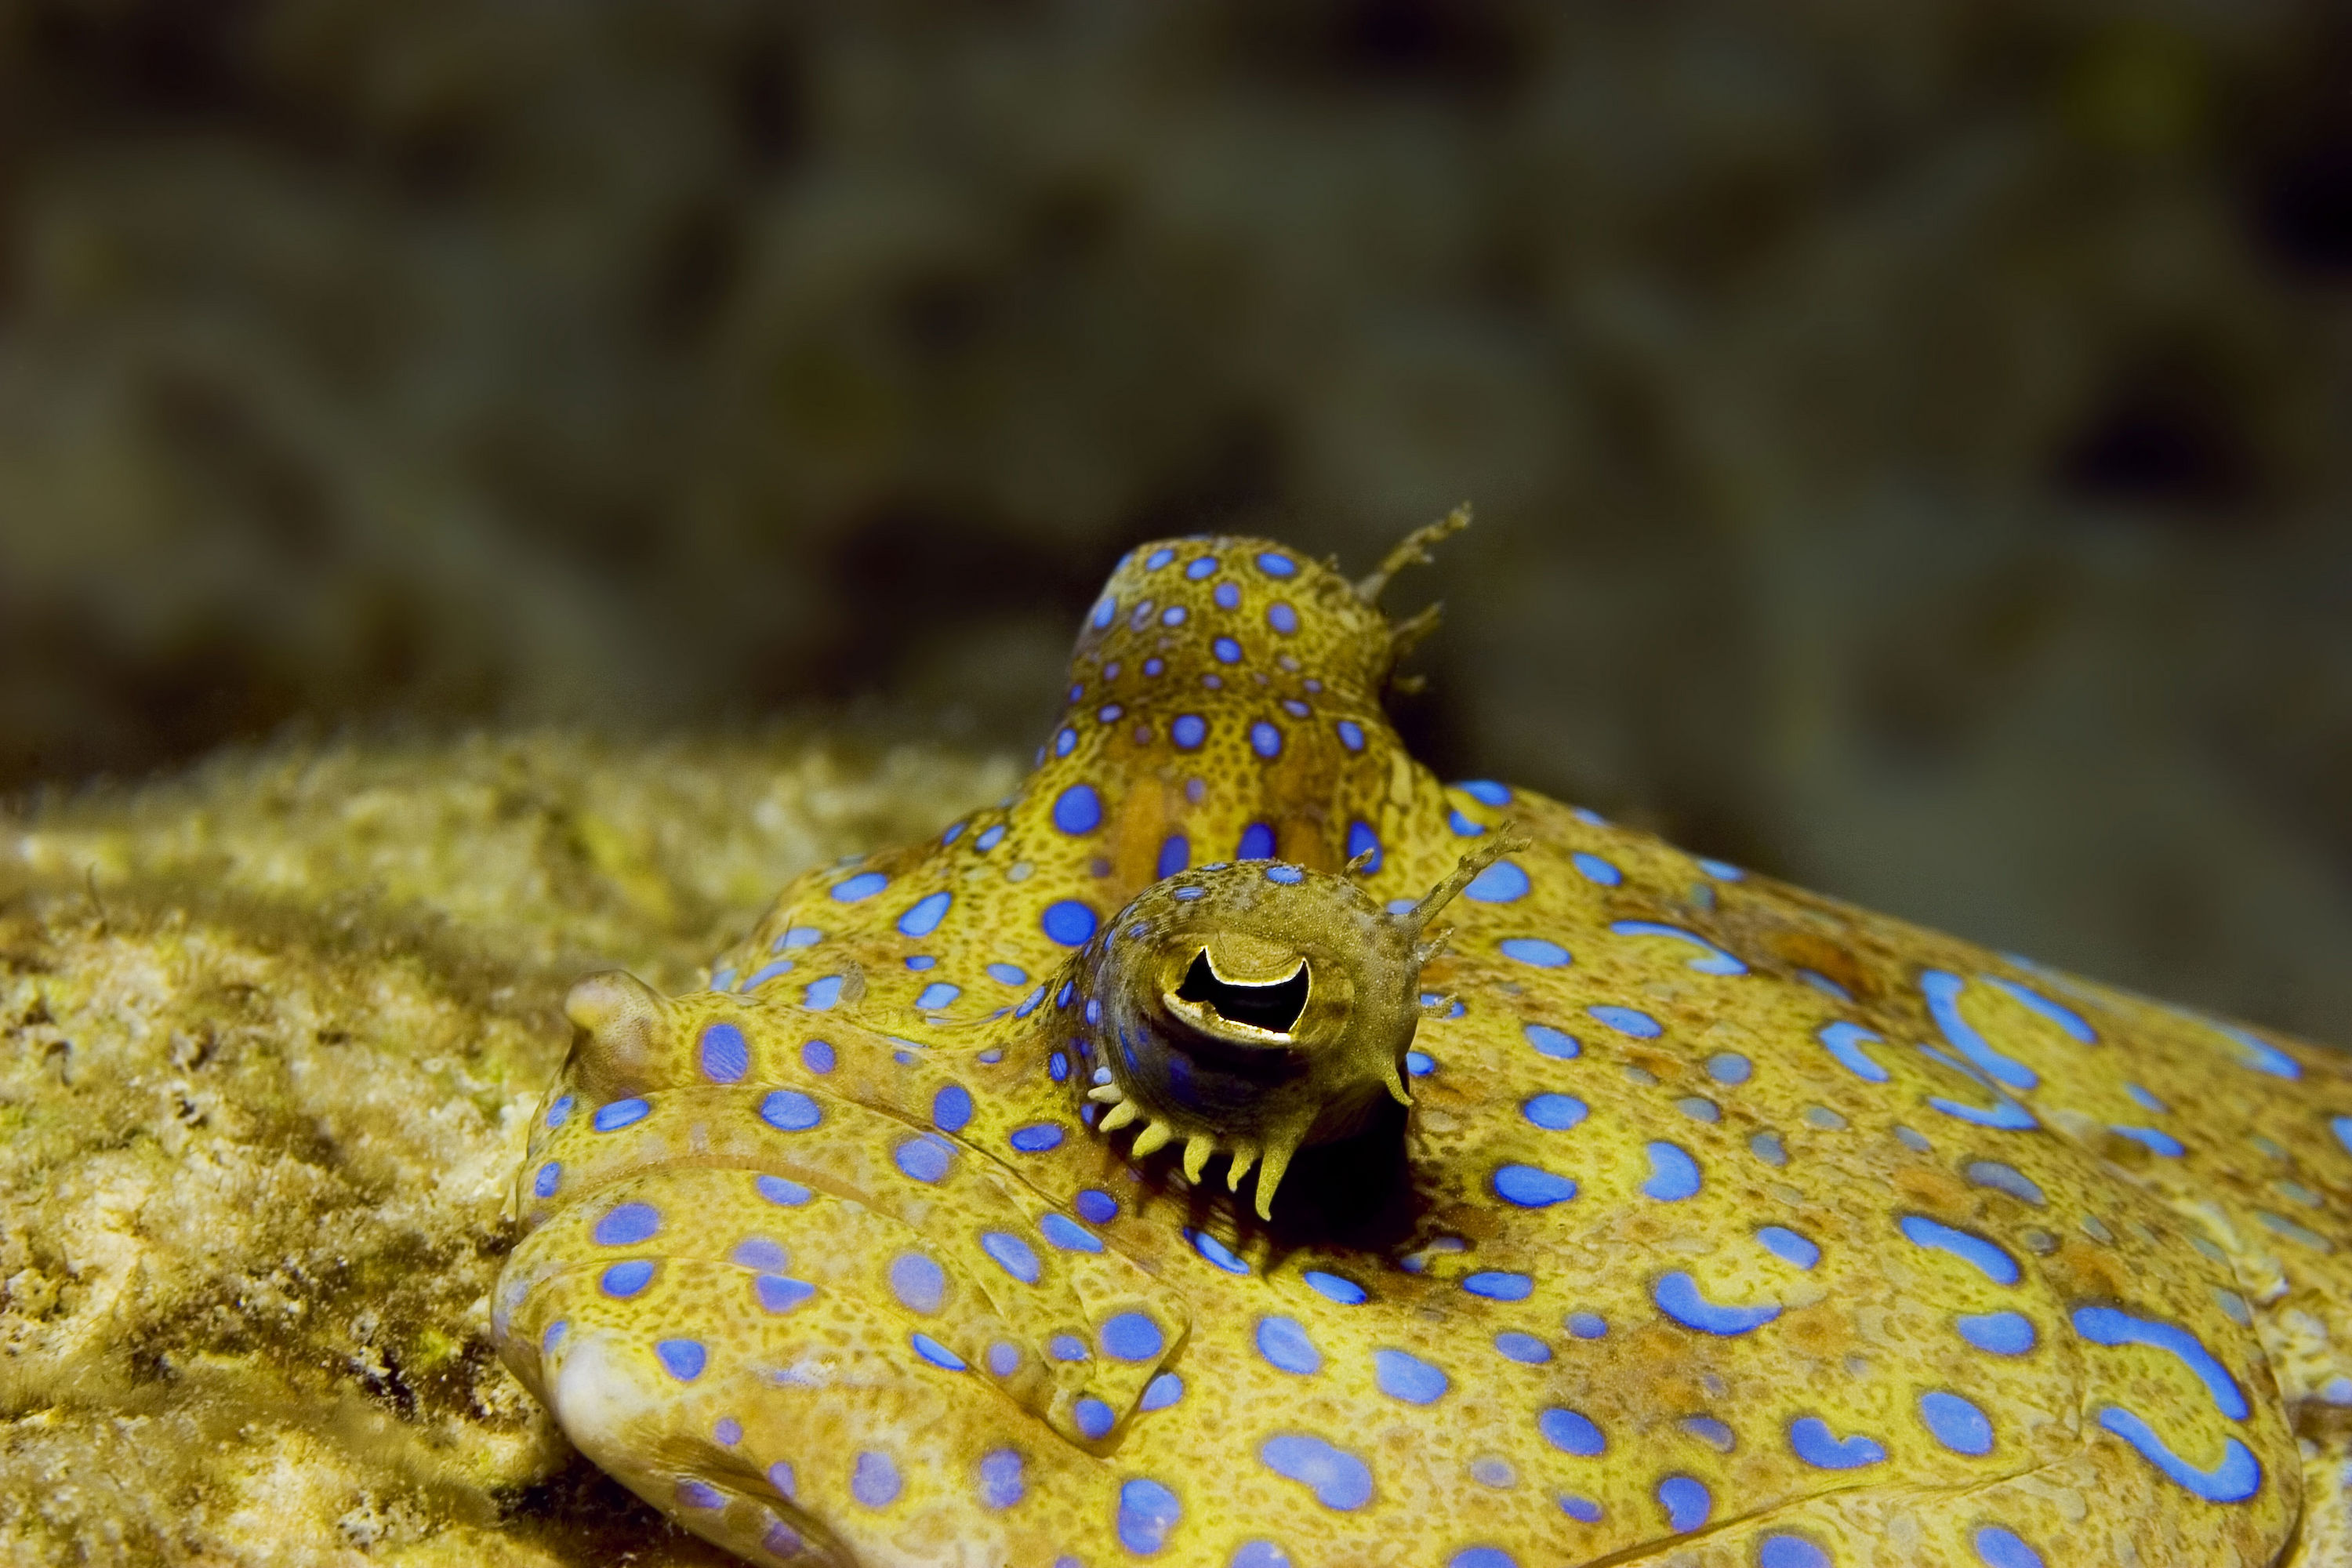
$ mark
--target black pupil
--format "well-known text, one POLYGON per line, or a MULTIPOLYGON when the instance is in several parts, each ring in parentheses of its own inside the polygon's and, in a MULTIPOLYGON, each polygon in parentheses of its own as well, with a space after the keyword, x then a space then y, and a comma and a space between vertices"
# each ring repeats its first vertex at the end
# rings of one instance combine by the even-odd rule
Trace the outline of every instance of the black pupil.
POLYGON ((1277 1033, 1287 1033, 1301 1016, 1308 995, 1309 974, 1304 963, 1289 978, 1266 985, 1238 984, 1225 981, 1213 973, 1205 950, 1196 956, 1176 994, 1181 999, 1211 1005, 1225 1019, 1277 1033))

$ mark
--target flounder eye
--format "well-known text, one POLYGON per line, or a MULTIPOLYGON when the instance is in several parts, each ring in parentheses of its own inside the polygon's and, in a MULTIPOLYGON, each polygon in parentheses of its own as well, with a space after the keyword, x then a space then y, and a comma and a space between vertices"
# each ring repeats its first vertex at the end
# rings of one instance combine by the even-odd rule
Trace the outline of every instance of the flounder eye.
POLYGON ((1287 1037, 1306 1010, 1310 990, 1310 967, 1302 956, 1288 975, 1260 984, 1221 974, 1209 947, 1203 946, 1190 963, 1175 994, 1176 1001, 1192 1004, 1212 1022, 1237 1025, 1267 1034, 1287 1037))

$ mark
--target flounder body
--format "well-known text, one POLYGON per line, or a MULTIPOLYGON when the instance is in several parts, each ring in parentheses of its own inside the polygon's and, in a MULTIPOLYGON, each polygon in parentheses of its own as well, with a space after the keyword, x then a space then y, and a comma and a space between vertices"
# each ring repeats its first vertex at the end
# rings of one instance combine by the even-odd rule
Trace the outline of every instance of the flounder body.
POLYGON ((1020 792, 918 844, 801 878, 701 994, 667 1000, 619 975, 574 992, 575 1047, 534 1129, 494 1324, 505 1360, 591 1458, 696 1532, 758 1563, 1213 1568, 1948 1565, 2317 1564, 2352 1561, 2341 1480, 2352 1414, 2352 1078, 2344 1058, 2116 992, 1753 877, 1521 790, 1439 784, 1401 747, 1379 699, 1415 622, 1391 626, 1361 585, 1265 541, 1220 536, 1141 548, 1122 563, 1079 637, 1066 714, 1020 792))

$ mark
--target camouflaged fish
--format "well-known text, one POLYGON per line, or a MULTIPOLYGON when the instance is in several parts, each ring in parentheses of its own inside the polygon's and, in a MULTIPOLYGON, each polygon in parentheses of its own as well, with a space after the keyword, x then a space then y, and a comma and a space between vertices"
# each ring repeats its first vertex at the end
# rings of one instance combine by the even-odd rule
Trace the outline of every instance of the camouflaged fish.
POLYGON ((1809 1568, 2343 1563, 2352 1391, 2352 1074, 2346 1058, 2151 1002, 1779 885, 1498 783, 1441 785, 1400 744, 1380 701, 1399 654, 1429 623, 1384 619, 1377 594, 1441 524, 1360 584, 1261 539, 1196 538, 1140 548, 1121 563, 1079 635, 1064 716, 1019 793, 921 843, 802 877, 699 994, 667 1000, 623 974, 583 981, 568 1005, 579 1033, 516 1183, 520 1235, 494 1303, 503 1358, 588 1457, 686 1527, 752 1563, 1038 1568, 1556 1568, 1568 1563, 1809 1568))

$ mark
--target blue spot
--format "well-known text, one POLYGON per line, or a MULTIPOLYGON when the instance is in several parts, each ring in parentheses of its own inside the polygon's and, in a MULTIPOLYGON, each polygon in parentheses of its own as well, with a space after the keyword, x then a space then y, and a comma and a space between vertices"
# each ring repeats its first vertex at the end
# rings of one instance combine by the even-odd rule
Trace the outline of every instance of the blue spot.
POLYGON ((777 960, 765 964, 744 979, 737 988, 740 993, 748 993, 756 990, 769 981, 792 971, 795 966, 793 960, 777 960))
POLYGON ((700 1037, 698 1050, 701 1071, 715 1082, 730 1084, 740 1080, 748 1071, 749 1060, 748 1046, 740 1030, 734 1023, 713 1022, 704 1029, 700 1037))
POLYGON ((1074 728, 1065 727, 1057 731, 1053 743, 1054 755, 1058 758, 1066 757, 1075 748, 1077 742, 1077 735, 1074 728))
POLYGON ((2204 1384, 2218 1411, 2232 1420, 2244 1420, 2249 1413, 2246 1401, 2231 1375, 2196 1336, 2173 1324, 2134 1317, 2113 1308, 2094 1306, 2075 1309, 2072 1319, 2076 1333, 2091 1342, 2105 1346, 2137 1344, 2163 1349, 2175 1356, 2204 1384))
POLYGON ((951 1165, 951 1149, 934 1135, 925 1134, 900 1142, 894 1152, 894 1163, 908 1177, 929 1184, 943 1180, 951 1165))
POLYGON ((1241 601, 1241 592, 1237 585, 1230 582, 1218 584, 1212 595, 1216 605, 1223 609, 1231 610, 1238 606, 1241 601))
POLYGON ((1473 780, 1459 783, 1454 786, 1471 795, 1475 799, 1489 806, 1498 807, 1509 805, 1514 797, 1510 789, 1502 784, 1488 780, 1473 780))
POLYGON ((982 1234, 980 1239, 981 1249, 1009 1274, 1024 1284, 1035 1285, 1042 1276, 1042 1266, 1034 1250, 1022 1239, 1005 1232, 991 1231, 982 1234))
POLYGON ((919 1332, 910 1334, 910 1345, 923 1360, 947 1370, 960 1372, 967 1370, 967 1363, 937 1340, 919 1332))
POLYGON ((1540 1364, 1549 1362, 1553 1353, 1549 1345, 1540 1338, 1516 1331, 1505 1331, 1496 1334, 1493 1342, 1496 1349, 1506 1357, 1523 1363, 1540 1364))
POLYGON ((937 958, 931 955, 918 953, 908 956, 903 960, 905 967, 911 971, 923 972, 936 967, 937 958))
POLYGON ((1455 836, 1467 837, 1483 836, 1486 830, 1485 826, 1469 818, 1457 809, 1450 809, 1448 818, 1449 828, 1455 836))
POLYGON ((1407 1052, 1406 1060, 1408 1074, 1416 1077, 1427 1076, 1435 1070, 1435 1060, 1426 1053, 1414 1048, 1407 1052))
POLYGON ((998 962, 986 964, 984 971, 992 980, 1008 986, 1017 986, 1026 983, 1028 976, 1026 972, 1018 966, 1008 963, 998 962))
POLYGON ((961 994, 961 987, 950 983, 940 981, 929 984, 917 997, 915 1004, 916 1009, 927 1011, 940 1009, 954 1002, 961 994))
POLYGON ((1774 1534, 1764 1539, 1759 1544, 1756 1559, 1757 1568, 1833 1568, 1832 1561, 1822 1548, 1801 1537, 1785 1534, 1774 1534))
POLYGON ((1220 663, 1232 664, 1238 663, 1242 657, 1242 649, 1237 641, 1230 637, 1219 637, 1213 641, 1212 649, 1213 656, 1220 663))
POLYGON ((1304 880, 1304 872, 1298 868, 1286 864, 1278 864, 1269 868, 1265 873, 1268 879, 1286 885, 1295 885, 1304 880))
POLYGON ((1169 1533, 1181 1519, 1181 1508, 1174 1493, 1163 1484, 1147 1478, 1125 1481, 1120 1489, 1117 1525, 1119 1542, 1129 1552, 1142 1556, 1158 1552, 1165 1544, 1169 1533))
POLYGON ((1102 814, 1099 797, 1091 784, 1081 784, 1068 786, 1058 795, 1052 809, 1052 819, 1056 828, 1066 834, 1076 836, 1092 832, 1100 825, 1102 814))
POLYGON ((919 938, 929 934, 938 927, 952 902, 953 895, 945 889, 928 894, 909 907, 898 919, 896 928, 904 935, 919 938))
POLYGON ((1190 849, 1188 838, 1182 833, 1170 836, 1162 844, 1157 863, 1156 875, 1162 879, 1181 873, 1190 866, 1190 849))
POLYGON ((1290 1559, 1275 1542, 1259 1539, 1244 1542, 1237 1548, 1227 1564, 1227 1568, 1295 1568, 1290 1559))
POLYGON ((2140 1416, 2120 1406, 2109 1405, 2102 1409, 2097 1418, 2101 1427, 2125 1439, 2171 1481, 2208 1502, 2237 1502, 2252 1496, 2261 1485, 2262 1468, 2254 1455, 2235 1437, 2226 1438, 2223 1459, 2210 1470, 2201 1470, 2174 1453, 2140 1416))
POLYGON ((1321 1506, 1339 1510, 1359 1510, 1370 1500, 1374 1488, 1370 1468, 1361 1459, 1319 1437, 1303 1434, 1284 1433, 1271 1436, 1259 1447, 1259 1460, 1276 1474, 1309 1488, 1321 1506))
POLYGON ((805 1131, 817 1125, 821 1120, 821 1111, 816 1102, 808 1095, 797 1090, 779 1089, 772 1091, 763 1098, 759 1113, 764 1121, 780 1131, 805 1131))
POLYGON ((1577 1194, 1577 1184, 1572 1179, 1536 1167, 1521 1164, 1508 1164, 1499 1167, 1491 1178, 1496 1194, 1522 1207, 1545 1207, 1570 1200, 1577 1194))
POLYGON ((1700 950, 1700 956, 1688 961, 1686 967, 1696 972, 1716 975, 1735 976, 1748 973, 1748 965, 1717 945, 1688 931, 1671 925, 1652 921, 1628 920, 1613 922, 1610 930, 1618 935, 1662 937, 1685 942, 1700 950))
POLYGON ((568 1119, 574 1106, 574 1098, 568 1094, 560 1098, 549 1107, 544 1119, 545 1125, 551 1129, 561 1128, 568 1119))
POLYGON ((1062 1215, 1049 1213, 1038 1221, 1038 1229, 1045 1239, 1057 1249, 1075 1252, 1099 1253, 1105 1248, 1102 1240, 1062 1215))
POLYGON ((1286 580, 1293 575, 1297 570, 1296 563, 1286 556, 1269 552, 1256 556, 1256 565, 1268 575, 1286 580))
POLYGON ((1497 943, 1497 949, 1507 957, 1536 967, 1562 967, 1572 962, 1570 953, 1556 942, 1539 938, 1517 937, 1504 939, 1497 943))
POLYGON ((932 1106, 932 1118, 936 1126, 946 1132, 961 1131, 970 1121, 973 1113, 973 1102, 970 1092, 961 1085, 950 1084, 940 1089, 934 1096, 932 1106))
POLYGON ((1757 1238, 1769 1252, 1801 1268, 1810 1270, 1815 1267, 1821 1256, 1821 1248, 1809 1238, 1790 1229, 1778 1226, 1766 1226, 1756 1231, 1757 1238))
POLYGON ((2004 1356, 2016 1356, 2027 1353, 2033 1348, 2038 1335, 2031 1320, 2016 1311, 2003 1311, 1986 1314, 1958 1316, 1954 1326, 1965 1342, 1979 1351, 2004 1356))
POLYGON ((1520 1568, 1517 1559, 1501 1548, 1482 1544, 1465 1548, 1447 1560, 1446 1568, 1520 1568))
POLYGON ((1400 1349, 1379 1349, 1374 1352, 1374 1366, 1377 1384, 1384 1394, 1409 1404, 1424 1406, 1434 1402, 1447 1391, 1450 1380, 1441 1369, 1400 1349))
POLYGON ((992 1373, 1000 1377, 1010 1376, 1020 1365, 1022 1357, 1019 1348, 1008 1342, 997 1341, 990 1346, 987 1356, 987 1364, 992 1373))
POLYGON ((1152 552, 1145 562, 1145 570, 1155 571, 1165 566, 1173 558, 1174 552, 1173 549, 1164 547, 1152 552))
POLYGON ((837 1004, 844 978, 835 974, 821 978, 810 984, 804 990, 802 1005, 805 1010, 817 1011, 828 1010, 837 1004))
POLYGON ((649 1239, 660 1229, 660 1215, 654 1206, 640 1202, 620 1205, 608 1212, 597 1221, 592 1232, 593 1242, 604 1246, 634 1246, 649 1239))
POLYGON ((1816 1468, 1840 1470, 1864 1468, 1884 1462, 1886 1457, 1884 1446, 1859 1433, 1839 1440, 1829 1426, 1820 1416, 1804 1416, 1791 1422, 1788 1431, 1790 1447, 1801 1461, 1816 1468))
POLYGON ((2116 1124, 2110 1130, 2120 1136, 2139 1143, 2161 1157, 2180 1158, 2186 1151, 2179 1140, 2159 1130, 2116 1124))
POLYGON ((855 1464, 851 1484, 852 1494, 858 1503, 871 1509, 880 1509, 894 1501, 900 1493, 902 1482, 896 1465, 887 1455, 877 1450, 860 1452, 855 1464))
POLYGON ((1074 1205, 1080 1215, 1092 1224, 1104 1224, 1117 1216, 1118 1210, 1117 1201, 1105 1192, 1087 1188, 1077 1193, 1074 1205))
POLYGON ((1602 886, 1614 887, 1622 882, 1622 872, 1610 862, 1590 853, 1579 851, 1571 854, 1571 861, 1578 871, 1589 880, 1602 886))
POLYGON ((646 1259, 631 1259, 610 1266, 600 1278, 600 1288, 604 1294, 624 1299, 635 1295, 649 1283, 655 1270, 655 1263, 646 1259))
POLYGON ((631 1098, 607 1103, 598 1108, 592 1119, 593 1128, 599 1132, 607 1132, 629 1126, 644 1119, 650 1111, 649 1102, 640 1098, 631 1098))
POLYGON ((1188 611, 1184 605, 1171 605, 1163 611, 1160 618, 1163 626, 1171 627, 1181 626, 1188 618, 1188 611))
POLYGON ((1205 889, 1196 886, 1188 886, 1175 889, 1171 897, 1181 901, 1195 901, 1205 897, 1205 889))
POLYGON ((1958 1002, 1967 983, 1959 976, 1941 970, 1922 973, 1918 984, 1937 1027, 1949 1044, 1995 1081, 2012 1089, 2031 1089, 2038 1085, 2038 1077, 2030 1068, 1996 1050, 1960 1014, 1958 1002))
POLYGON ((819 929, 806 926, 794 926, 788 929, 775 944, 775 951, 803 948, 814 945, 823 939, 823 933, 819 929))
POLYGON ((1172 1406, 1181 1399, 1184 1387, 1181 1378, 1173 1373, 1163 1373, 1154 1377, 1147 1386, 1139 1403, 1140 1409, 1146 1412, 1154 1412, 1172 1406))
POLYGON ((535 1196, 543 1199, 551 1197, 558 1189, 561 1182, 562 1168, 560 1163, 550 1162, 541 1165, 534 1176, 532 1190, 535 1196))
POLYGON ((1987 1525, 1975 1531, 1971 1543, 1979 1560, 1990 1568, 2045 1568, 2043 1558, 2012 1531, 1998 1525, 1987 1525))
POLYGON ((1368 1291, 1355 1281, 1341 1276, 1319 1270, 1304 1271, 1303 1279, 1309 1287, 1330 1300, 1346 1305, 1360 1304, 1368 1300, 1368 1291))
POLYGON ((765 1201, 782 1206, 795 1206, 808 1203, 813 1195, 811 1189, 786 1178, 761 1173, 754 1179, 755 1189, 765 1201))
POLYGON ((1898 1225, 1906 1237, 1919 1247, 1945 1251, 1971 1264, 1998 1284, 2013 1286, 2020 1278, 2019 1267, 2010 1255, 1985 1237, 1918 1215, 1904 1215, 1898 1225))
POLYGON ((2302 1074, 2302 1068, 2290 1056, 2241 1028, 2224 1023, 2208 1020, 2211 1026, 2241 1047, 2245 1054, 2244 1065, 2270 1075, 2288 1079, 2298 1079, 2302 1074))
POLYGON ((1266 616, 1267 622, 1277 634, 1287 636, 1295 634, 1298 626, 1297 616, 1293 606, 1287 603, 1277 601, 1269 606, 1266 616))
POLYGON ((940 1310, 946 1287, 946 1275, 937 1261, 923 1253, 902 1253, 892 1261, 888 1272, 889 1284, 899 1302, 910 1310, 928 1315, 940 1310))
POLYGON ((1718 1082, 1733 1085, 1744 1084, 1751 1076, 1752 1065, 1748 1058, 1736 1052, 1724 1052, 1709 1058, 1705 1066, 1710 1077, 1718 1082))
POLYGON ((982 1457, 978 1468, 980 1495, 984 1506, 996 1510, 1009 1509, 1021 1501, 1025 1495, 1023 1456, 1010 1447, 992 1451, 982 1457))
POLYGON ((1046 935, 1056 943, 1067 947, 1081 947, 1094 935, 1098 920, 1094 910, 1085 904, 1075 900, 1062 900, 1049 906, 1041 917, 1041 926, 1046 935))
POLYGON ((1375 831, 1368 823, 1360 820, 1351 822, 1348 831, 1346 845, 1346 858, 1350 862, 1362 856, 1370 856, 1365 870, 1374 872, 1381 869, 1384 858, 1381 844, 1375 831))
POLYGON ((1774 1321, 1781 1311, 1780 1305, 1734 1306, 1718 1304, 1706 1300, 1689 1273, 1676 1270, 1661 1277, 1653 1288, 1653 1299, 1658 1308, 1682 1325, 1715 1335, 1727 1337, 1746 1334, 1774 1321))
POLYGON ((2039 1126, 2033 1117, 2015 1101, 2004 1096, 1996 1096, 1996 1103, 1990 1109, 1979 1109, 1939 1096, 1929 1096, 1926 1103, 1939 1112, 1974 1125, 2013 1131, 2030 1130, 2039 1126))
POLYGON ((1283 738, 1280 730, 1269 721, 1258 721, 1252 723, 1249 733, 1253 749, 1261 758, 1273 759, 1282 751, 1283 738))
POLYGON ((1937 1389, 1921 1394, 1918 1404, 1921 1419, 1937 1441, 1946 1448, 1970 1457, 1980 1457, 1990 1452, 1995 1439, 1990 1420, 1979 1407, 1963 1397, 1937 1389))
POLYGON ((1588 1116, 1588 1107, 1583 1101, 1569 1095, 1555 1093, 1544 1093, 1532 1097, 1523 1104, 1522 1112, 1526 1120, 1538 1127, 1552 1131, 1567 1131, 1579 1125, 1588 1116))
POLYGON ((882 890, 888 883, 888 876, 877 871, 865 871, 853 876, 835 885, 831 890, 831 897, 836 901, 849 903, 860 901, 882 890))
POLYGON ((1738 881, 1745 879, 1746 872, 1736 866, 1716 859, 1702 857, 1696 858, 1696 862, 1704 872, 1709 876, 1722 880, 1738 881))
POLYGON ((1514 901, 1525 896, 1530 889, 1530 879, 1522 868, 1510 860, 1498 860, 1483 868, 1464 889, 1465 896, 1480 902, 1503 903, 1514 901))
POLYGON ((1319 1372, 1323 1359, 1301 1325, 1288 1317, 1269 1316, 1260 1319, 1255 1334, 1256 1346, 1263 1358, 1277 1369, 1298 1375, 1310 1375, 1319 1372))
POLYGON ((1580 1413, 1566 1407, 1551 1406, 1540 1411, 1536 1420, 1538 1430, 1547 1442, 1561 1452, 1579 1458, 1595 1458, 1605 1452, 1607 1446, 1605 1436, 1596 1424, 1580 1413))
POLYGON ((692 1382, 700 1375, 707 1363, 707 1349, 700 1342, 684 1338, 658 1341, 655 1347, 656 1355, 667 1372, 680 1382, 692 1382))
POLYGON ((2000 976, 1985 974, 1978 978, 2057 1026, 2078 1042, 2087 1045, 2097 1043, 2096 1032, 2077 1013, 2026 986, 2000 976))
POLYGON ((1262 823, 1254 823, 1245 827, 1240 838, 1235 858, 1239 860, 1272 859, 1276 850, 1275 832, 1271 826, 1262 823))
POLYGON ((1560 1509, 1571 1518, 1586 1524, 1597 1522, 1602 1518, 1602 1510, 1597 1501, 1570 1494, 1562 1494, 1557 1500, 1560 1509))
POLYGON ((1685 1150, 1671 1142, 1660 1141, 1648 1143, 1646 1149, 1652 1173, 1643 1184, 1643 1194, 1659 1202, 1685 1201, 1701 1190, 1701 1175, 1696 1161, 1685 1150))
POLYGON ((1164 1337, 1158 1324, 1142 1312, 1130 1311, 1116 1315, 1104 1323, 1098 1336, 1103 1350, 1115 1359, 1129 1362, 1146 1362, 1159 1355, 1164 1345, 1164 1337))
POLYGON ((1185 570, 1185 576, 1190 580, 1198 581, 1214 573, 1218 566, 1218 559, 1213 556, 1202 556, 1190 562, 1185 570))
POLYGON ((831 1074, 836 1064, 835 1053, 830 1043, 821 1038, 811 1038, 803 1043, 800 1054, 804 1066, 812 1072, 821 1075, 831 1074))
POLYGON ((1097 630, 1108 627, 1116 616, 1118 605, 1115 597, 1107 596, 1098 602, 1092 617, 1092 624, 1097 630))
POLYGON ((1098 1398, 1089 1396, 1077 1399, 1073 1405, 1073 1419, 1083 1436, 1091 1440, 1097 1440, 1108 1435, 1116 1423, 1116 1414, 1108 1404, 1098 1398))
POLYGON ((991 850, 1005 837, 1007 829, 1004 825, 999 824, 983 830, 975 839, 975 847, 983 852, 991 850))
POLYGON ((737 972, 732 966, 719 968, 713 973, 708 988, 713 992, 724 992, 731 989, 737 972))
POLYGON ((1532 1293, 1533 1282, 1529 1276, 1510 1271, 1482 1271, 1466 1276, 1462 1282, 1465 1291, 1488 1299, 1503 1300, 1521 1300, 1532 1293))
POLYGON ((1580 1045, 1575 1038, 1552 1026, 1538 1023, 1528 1023, 1523 1027, 1523 1035, 1540 1054, 1560 1059, 1575 1059, 1580 1053, 1580 1045))
POLYGON ((1652 1016, 1639 1010, 1612 1005, 1596 1005, 1586 1009, 1591 1016, 1609 1027, 1631 1037, 1646 1039, 1658 1037, 1663 1032, 1663 1026, 1652 1016))
POLYGON ((1360 725, 1352 720, 1340 720, 1335 725, 1335 730, 1344 748, 1351 752, 1362 752, 1366 742, 1364 732, 1360 725))
POLYGON ((782 1245, 770 1237, 760 1236, 746 1237, 728 1255, 729 1261, 739 1266, 762 1271, 780 1270, 787 1266, 788 1255, 782 1245))
POLYGON ((2168 1113, 2168 1106, 2142 1086, 2135 1082, 2126 1081, 2124 1087, 2127 1094, 2143 1109, 2159 1114, 2168 1113))
POLYGON ((1063 1127, 1053 1123, 1036 1123, 1016 1129, 1009 1135, 1008 1142, 1014 1150, 1024 1152, 1040 1152, 1052 1150, 1062 1142, 1065 1135, 1063 1127))
POLYGON ((1889 1080, 1890 1071, 1861 1049, 1861 1041, 1883 1042, 1882 1037, 1857 1025, 1842 1021, 1826 1024, 1818 1032, 1817 1037, 1836 1061, 1847 1070, 1869 1082, 1883 1083, 1889 1080))

